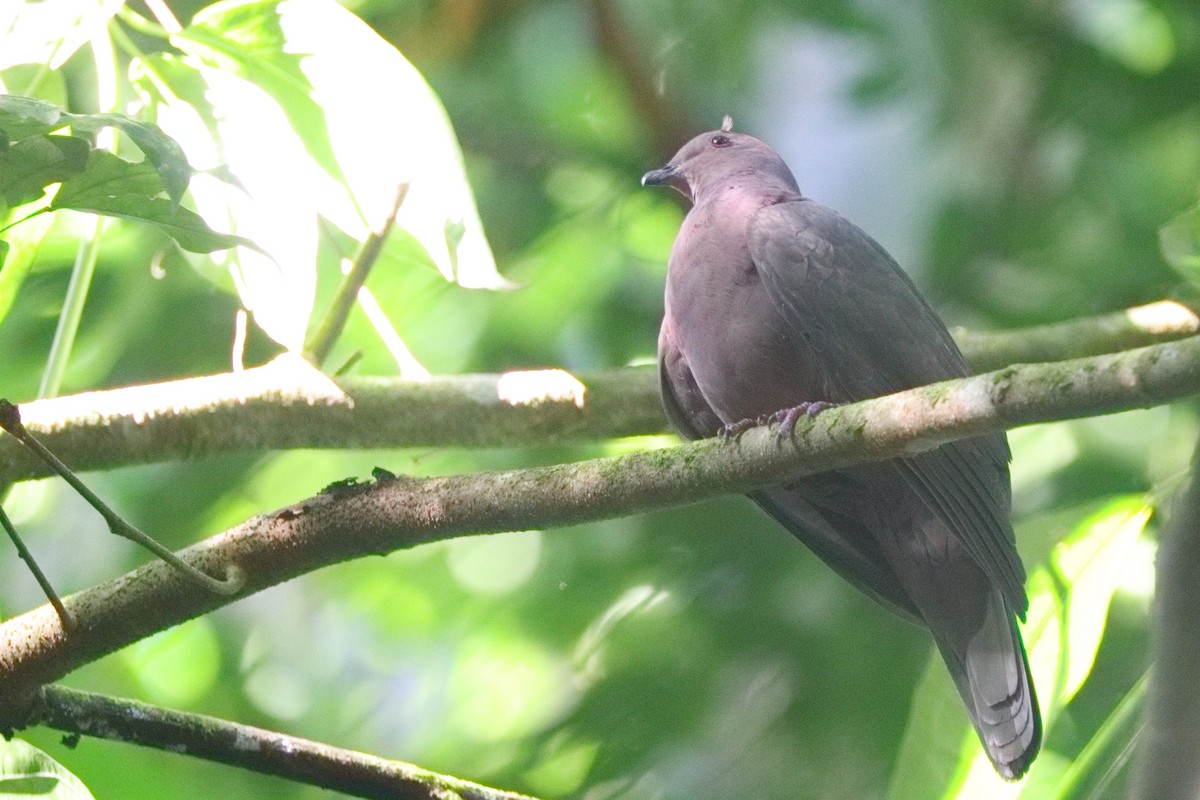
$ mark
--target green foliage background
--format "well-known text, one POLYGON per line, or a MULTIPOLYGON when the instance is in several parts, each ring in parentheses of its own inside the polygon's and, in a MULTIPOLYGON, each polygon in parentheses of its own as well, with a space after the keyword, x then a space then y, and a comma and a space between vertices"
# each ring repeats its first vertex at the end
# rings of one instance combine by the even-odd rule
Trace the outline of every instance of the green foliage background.
MULTIPOLYGON (((973 751, 960 710, 925 636, 855 593, 742 498, 576 528, 467 539, 325 570, 167 632, 72 674, 66 683, 244 721, 543 796, 588 798, 869 797, 1122 797, 1125 762, 1108 771, 1105 747, 1129 740, 1116 712, 1125 697, 1136 703, 1145 663, 1150 562, 1157 516, 1142 533, 1146 507, 1158 510, 1183 478, 1198 425, 1190 404, 1013 432, 1016 531, 1045 620, 1071 619, 1066 647, 1047 655, 1042 704, 1054 713, 1045 752, 1025 787, 962 788, 973 751)), ((415 356, 434 373, 615 366, 653 357, 666 255, 684 209, 671 197, 639 188, 637 177, 729 111, 742 129, 770 139, 797 167, 801 187, 828 187, 841 206, 899 254, 947 320, 980 329, 1023 326, 1128 306, 1189 290, 1159 253, 1158 228, 1196 201, 1200 172, 1200 13, 1190 0, 1097 0, 1091 3, 930 0, 902 3, 466 0, 360 1, 349 6, 415 64, 445 106, 464 151, 466 170, 500 272, 520 289, 465 290, 414 257, 381 266, 368 282, 415 356), (821 160, 837 139, 811 125, 825 113, 861 134, 870 175, 821 160), (801 106, 816 85, 832 86, 819 105, 801 106)), ((190 264, 151 230, 115 222, 107 231, 62 394, 227 370, 237 295, 190 264)), ((375 466, 421 475, 545 463, 664 443, 658 439, 498 451, 300 452, 129 468, 88 478, 138 525, 178 547, 375 466)), ((102 797, 324 797, 324 792, 186 759, 89 739, 67 750, 46 730, 26 734, 102 797)), ((17 485, 4 504, 61 590, 81 589, 132 568, 144 555, 107 535, 101 522, 57 480, 17 485)), ((19 401, 35 397, 80 239, 92 222, 56 220, 0 326, 0 395, 19 401)), ((55 72, 29 63, 0 71, 8 93, 35 95, 77 112, 96 112, 96 66, 86 45, 55 72)), ((362 351, 357 372, 395 372, 388 354, 356 316, 330 363, 362 351)), ((13 553, 0 564, 0 601, 7 616, 41 602, 36 586, 13 553)), ((120 16, 113 23, 136 51, 163 47, 120 16)), ((356 75, 379 108, 396 101, 385 80, 356 75)), ((246 362, 260 363, 280 348, 253 331, 246 362)), ((402 128, 374 130, 379 149, 411 147, 402 128)), ((115 74, 126 102, 130 48, 118 48, 115 74)), ((171 8, 185 24, 201 4, 175 1, 171 8)), ((371 106, 353 124, 373 126, 371 106)))

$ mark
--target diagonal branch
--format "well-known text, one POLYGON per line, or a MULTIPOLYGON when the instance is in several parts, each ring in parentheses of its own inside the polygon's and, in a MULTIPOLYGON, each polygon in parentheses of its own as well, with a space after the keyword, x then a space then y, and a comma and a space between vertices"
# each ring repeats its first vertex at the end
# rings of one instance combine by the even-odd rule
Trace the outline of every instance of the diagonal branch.
POLYGON ((397 216, 410 188, 409 182, 405 181, 398 186, 390 213, 379 227, 369 233, 339 285, 329 309, 311 338, 305 345, 306 354, 313 363, 319 366, 324 363, 346 324, 359 292, 364 286, 368 275, 382 251, 384 243, 395 225, 397 216))
POLYGON ((951 440, 1032 423, 1082 417, 1156 405, 1200 393, 1200 336, 1111 355, 1040 365, 1019 366, 832 409, 798 423, 788 439, 780 440, 772 429, 752 429, 733 442, 705 440, 676 447, 548 467, 419 479, 380 473, 372 484, 336 485, 299 504, 255 518, 182 551, 182 558, 214 574, 235 565, 246 575, 246 587, 233 599, 200 590, 164 565, 153 562, 109 583, 64 598, 79 628, 67 635, 49 605, 0 624, 0 730, 18 725, 36 689, 87 663, 158 631, 220 607, 236 599, 325 566, 366 555, 384 553, 457 536, 578 523, 687 504, 724 493, 741 493, 823 470, 922 451, 951 440))
MULTIPOLYGON (((73 468, 83 471, 225 453, 295 448, 385 448, 441 446, 486 447, 557 443, 666 432, 668 426, 659 406, 654 367, 630 368, 579 374, 584 396, 547 381, 543 392, 514 397, 504 387, 513 378, 537 378, 539 373, 439 376, 423 382, 356 377, 331 380, 300 359, 283 357, 269 364, 239 372, 98 392, 21 404, 26 425, 73 468)), ((960 331, 955 334, 975 369, 996 368, 1012 363, 1062 360, 1174 340, 1200 332, 1200 321, 1190 309, 1169 300, 1128 310, 1019 331, 985 334, 960 331)), ((49 471, 6 436, 0 436, 0 484, 47 475, 49 471)))
POLYGON ((58 730, 147 746, 200 758, 341 792, 353 796, 383 800, 443 800, 451 796, 463 800, 535 800, 529 796, 491 788, 408 764, 208 716, 161 708, 131 699, 115 698, 54 685, 43 687, 36 695, 29 722, 58 730))

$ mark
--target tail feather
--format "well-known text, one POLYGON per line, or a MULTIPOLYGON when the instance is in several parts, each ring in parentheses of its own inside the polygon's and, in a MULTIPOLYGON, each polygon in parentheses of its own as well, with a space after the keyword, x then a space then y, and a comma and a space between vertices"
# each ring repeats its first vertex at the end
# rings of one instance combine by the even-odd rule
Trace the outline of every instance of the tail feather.
POLYGON ((982 744, 998 773, 1007 780, 1016 781, 1026 773, 1039 749, 1042 735, 1040 714, 1023 643, 1013 620, 1013 613, 998 593, 993 592, 989 599, 984 623, 961 652, 944 639, 935 635, 937 643, 982 744))

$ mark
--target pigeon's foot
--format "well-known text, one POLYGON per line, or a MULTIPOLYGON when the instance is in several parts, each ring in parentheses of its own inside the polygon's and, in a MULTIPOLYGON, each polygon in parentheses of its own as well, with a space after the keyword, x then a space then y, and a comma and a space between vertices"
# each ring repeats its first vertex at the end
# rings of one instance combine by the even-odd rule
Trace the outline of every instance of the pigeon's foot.
POLYGON ((768 423, 778 423, 778 436, 782 438, 790 435, 797 420, 803 417, 814 417, 824 410, 834 407, 836 404, 823 401, 804 402, 796 406, 780 410, 769 416, 767 420, 768 423))
POLYGON ((754 418, 747 418, 722 426, 716 435, 724 441, 736 438, 749 429, 766 424, 769 420, 768 416, 765 415, 754 418))

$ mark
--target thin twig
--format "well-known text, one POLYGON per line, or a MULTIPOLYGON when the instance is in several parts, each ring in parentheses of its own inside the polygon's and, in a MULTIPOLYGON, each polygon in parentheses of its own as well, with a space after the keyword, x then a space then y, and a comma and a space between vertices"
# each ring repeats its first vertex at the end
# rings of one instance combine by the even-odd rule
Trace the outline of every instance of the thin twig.
POLYGON ((343 277, 328 311, 306 346, 306 355, 312 363, 318 366, 323 364, 344 327, 358 295, 359 289, 363 286, 370 271, 376 262, 388 235, 394 226, 396 218, 408 192, 409 182, 403 182, 398 186, 391 211, 377 230, 371 232, 361 246, 348 273, 343 277))
POLYGON ((5 530, 18 552, 19 556, 26 564, 59 617, 64 629, 69 631, 75 628, 74 620, 63 604, 56 592, 17 532, 6 512, 0 506, 0 524, 5 530))
POLYGON ((168 549, 124 519, 83 483, 76 474, 25 428, 21 421, 19 408, 5 399, 0 399, 0 426, 40 458, 84 498, 105 520, 112 533, 127 539, 150 551, 198 585, 220 595, 232 595, 237 593, 245 582, 236 565, 230 565, 225 580, 215 579, 182 560, 168 549))
POLYGON ((151 747, 242 768, 360 797, 384 800, 445 800, 451 796, 465 800, 535 800, 527 796, 484 786, 451 776, 437 773, 406 763, 361 753, 213 717, 158 707, 131 699, 111 697, 50 684, 39 691, 28 722, 68 732, 151 747))

